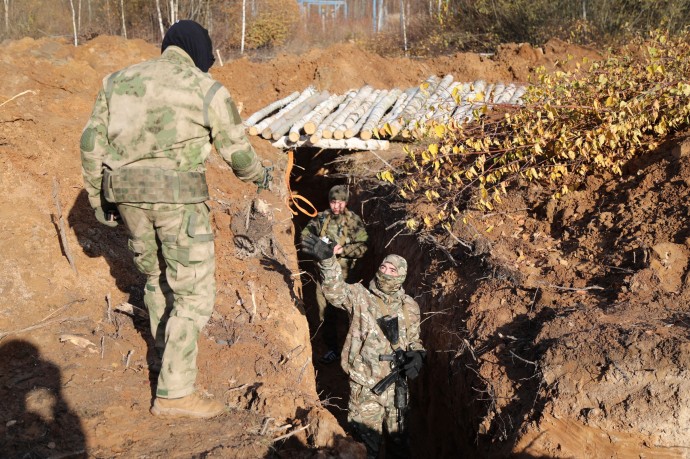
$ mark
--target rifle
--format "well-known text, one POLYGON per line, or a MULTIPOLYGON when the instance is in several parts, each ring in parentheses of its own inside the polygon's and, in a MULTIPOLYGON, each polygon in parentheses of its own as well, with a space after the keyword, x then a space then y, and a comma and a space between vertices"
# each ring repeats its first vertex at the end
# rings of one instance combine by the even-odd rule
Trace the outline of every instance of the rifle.
POLYGON ((379 354, 379 361, 388 361, 392 362, 392 372, 382 379, 372 388, 372 392, 379 397, 391 384, 395 383, 395 388, 394 405, 397 410, 397 420, 399 432, 404 432, 404 412, 407 406, 408 394, 408 384, 405 376, 403 367, 406 362, 405 351, 398 346, 399 334, 398 320, 397 316, 393 317, 387 315, 377 319, 377 323, 390 343, 394 350, 393 354, 379 354))

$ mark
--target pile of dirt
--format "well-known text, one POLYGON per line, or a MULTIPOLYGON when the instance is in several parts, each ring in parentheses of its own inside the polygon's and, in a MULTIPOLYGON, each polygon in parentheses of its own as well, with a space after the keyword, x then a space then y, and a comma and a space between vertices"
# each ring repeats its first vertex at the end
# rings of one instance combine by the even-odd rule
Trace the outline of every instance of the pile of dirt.
MULTIPOLYGON (((255 187, 239 182, 216 155, 208 165, 212 213, 216 236, 218 297, 214 314, 200 339, 198 387, 231 406, 227 415, 213 421, 161 421, 149 415, 153 384, 147 368, 149 338, 145 319, 115 311, 124 302, 141 308, 144 279, 134 270, 124 228, 110 229, 96 223, 82 187, 78 143, 102 78, 109 72, 158 55, 158 47, 141 41, 102 36, 78 47, 56 39, 6 41, 0 61, 0 216, 2 265, 0 323, 0 396, 5 402, 0 421, 0 449, 10 455, 57 456, 84 451, 90 456, 251 457, 316 454, 315 449, 331 449, 343 457, 362 457, 362 446, 353 442, 321 401, 332 394, 319 394, 308 320, 315 306, 303 302, 291 211, 285 206, 284 155, 259 138, 251 139, 260 155, 276 165, 276 190, 256 195, 255 187)), ((687 318, 683 306, 687 295, 686 195, 687 156, 658 153, 624 181, 600 177, 557 204, 541 205, 541 190, 523 189, 497 214, 477 218, 481 225, 471 236, 476 252, 454 251, 455 267, 446 255, 386 230, 379 199, 357 205, 376 240, 371 257, 398 250, 413 265, 407 285, 420 301, 424 313, 423 336, 430 354, 425 372, 413 385, 412 437, 419 457, 452 457, 459 451, 524 451, 534 455, 583 456, 581 443, 599 453, 622 443, 630 451, 674 454, 673 446, 687 446, 687 318)), ((453 74, 457 79, 526 82, 536 67, 567 68, 585 56, 597 58, 597 52, 553 41, 540 50, 527 45, 504 45, 494 57, 464 53, 428 60, 387 59, 346 44, 308 52, 302 56, 282 55, 266 63, 243 58, 212 69, 211 74, 229 88, 245 116, 281 97, 310 85, 336 92, 368 84, 378 88, 411 87, 434 75, 453 74)), ((300 158, 305 171, 293 170, 293 179, 317 170, 332 182, 337 165, 323 166, 332 153, 300 158)), ((309 197, 325 188, 307 177, 296 185, 309 197)), ((351 155, 355 170, 371 169, 367 154, 351 155)))

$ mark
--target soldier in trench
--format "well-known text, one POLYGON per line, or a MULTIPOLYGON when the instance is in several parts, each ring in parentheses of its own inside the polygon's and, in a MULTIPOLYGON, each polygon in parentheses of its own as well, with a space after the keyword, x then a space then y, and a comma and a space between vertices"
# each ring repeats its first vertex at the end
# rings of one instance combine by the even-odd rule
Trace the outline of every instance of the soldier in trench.
POLYGON ((325 297, 333 306, 346 310, 350 320, 350 325, 341 356, 342 369, 348 374, 350 389, 348 408, 348 422, 366 445, 368 458, 377 458, 382 447, 388 457, 409 457, 408 441, 405 433, 401 432, 396 418, 398 414, 394 404, 395 386, 391 385, 378 396, 372 390, 374 386, 391 372, 391 364, 387 361, 380 361, 379 356, 392 354, 395 350, 377 321, 385 316, 398 318, 398 347, 404 351, 404 363, 401 376, 410 379, 416 378, 422 367, 425 353, 420 337, 420 312, 418 304, 402 288, 407 272, 407 262, 402 256, 389 255, 384 258, 368 289, 360 283, 352 284, 345 282, 341 266, 334 253, 333 246, 314 236, 306 236, 303 242, 303 251, 315 257, 323 277, 322 286, 325 297))
POLYGON ((206 73, 214 62, 211 40, 206 29, 194 21, 182 20, 172 25, 163 39, 160 57, 121 70, 105 77, 80 142, 83 175, 89 202, 99 223, 113 227, 123 220, 130 234, 129 245, 136 267, 147 276, 144 294, 156 351, 161 360, 151 366, 152 371, 159 371, 155 398, 150 412, 155 415, 209 418, 222 413, 225 407, 220 401, 200 397, 194 388, 197 372, 198 335, 210 318, 215 302, 215 258, 213 234, 209 219, 208 194, 204 164, 214 146, 239 179, 267 189, 271 179, 270 170, 264 167, 245 136, 240 117, 228 90, 206 73))
MULTIPOLYGON (((349 193, 346 185, 335 185, 328 191, 329 209, 321 212, 309 222, 301 232, 302 240, 310 234, 334 242, 334 253, 341 268, 342 274, 346 282, 356 282, 358 275, 358 262, 367 252, 368 235, 360 217, 347 208, 349 193)), ((321 282, 317 280, 315 289, 316 301, 318 306, 319 318, 322 325, 322 334, 327 350, 319 361, 324 364, 330 364, 338 359, 337 318, 337 311, 328 304, 322 290, 321 282)))

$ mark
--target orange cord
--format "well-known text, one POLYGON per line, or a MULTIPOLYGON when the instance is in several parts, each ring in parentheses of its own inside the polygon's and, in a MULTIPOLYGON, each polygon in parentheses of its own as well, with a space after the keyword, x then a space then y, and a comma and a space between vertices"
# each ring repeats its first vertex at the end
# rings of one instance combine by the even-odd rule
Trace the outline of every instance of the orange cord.
POLYGON ((315 217, 318 213, 314 205, 309 200, 302 196, 297 192, 293 192, 290 187, 290 176, 292 168, 294 164, 294 155, 293 150, 288 150, 288 160, 285 172, 285 182, 288 193, 286 200, 286 204, 293 214, 298 216, 298 212, 292 209, 293 206, 306 215, 310 217, 315 217), (302 201, 310 206, 313 210, 313 212, 309 212, 299 205, 298 200, 302 201))

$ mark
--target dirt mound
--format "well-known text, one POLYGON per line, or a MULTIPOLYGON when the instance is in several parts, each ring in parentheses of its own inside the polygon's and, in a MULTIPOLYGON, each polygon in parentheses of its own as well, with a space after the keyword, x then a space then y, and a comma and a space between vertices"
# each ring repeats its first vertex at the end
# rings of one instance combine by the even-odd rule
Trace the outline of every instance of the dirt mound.
MULTIPOLYGON (((78 141, 102 78, 109 72, 159 54, 158 47, 138 40, 99 37, 75 49, 68 41, 48 39, 6 42, 0 62, 0 148, 0 215, 2 264, 0 323, 0 396, 7 402, 0 421, 0 450, 44 457, 73 453, 101 457, 142 455, 268 457, 277 446, 283 456, 317 454, 309 448, 336 448, 344 458, 362 456, 361 446, 352 442, 321 401, 339 391, 317 393, 317 374, 330 371, 315 366, 308 321, 313 305, 303 303, 291 211, 284 205, 285 186, 257 196, 254 187, 239 183, 216 155, 210 163, 209 178, 216 235, 218 296, 215 312, 200 341, 199 387, 230 405, 229 413, 217 421, 166 423, 162 434, 160 421, 147 414, 152 394, 146 359, 150 342, 145 319, 114 311, 123 302, 142 308, 141 290, 144 281, 132 264, 123 227, 112 230, 96 223, 82 187, 78 141), (275 439, 295 431, 286 443, 275 439)), ((445 256, 380 227, 385 212, 362 200, 360 209, 377 240, 372 257, 394 249, 406 255, 413 267, 408 284, 424 307, 424 339, 431 353, 426 371, 413 385, 413 439, 418 457, 451 457, 465 451, 495 452, 498 456, 510 450, 558 456, 583 456, 579 441, 595 452, 621 445, 628 451, 673 454, 683 442, 687 417, 687 315, 683 308, 688 293, 685 215, 687 157, 660 152, 623 181, 600 177, 558 204, 540 205, 541 190, 527 189, 515 194, 502 212, 479 218, 483 225, 472 235, 477 253, 454 253, 464 264, 453 269, 445 256)), ((554 41, 539 50, 528 45, 505 45, 493 57, 466 53, 426 60, 389 59, 347 44, 259 63, 242 57, 210 72, 229 88, 245 115, 310 84, 339 93, 366 84, 382 88, 415 86, 431 75, 452 73, 456 80, 527 81, 536 67, 567 68, 585 56, 597 58, 596 52, 554 41)), ((319 184, 309 180, 309 171, 332 172, 333 151, 302 158, 301 192, 317 201, 329 177, 319 184)), ((276 177, 282 177, 286 158, 264 140, 252 139, 259 153, 276 165, 276 177)), ((357 170, 371 169, 366 153, 351 156, 357 170)), ((342 411, 332 410, 342 422, 342 411)))

